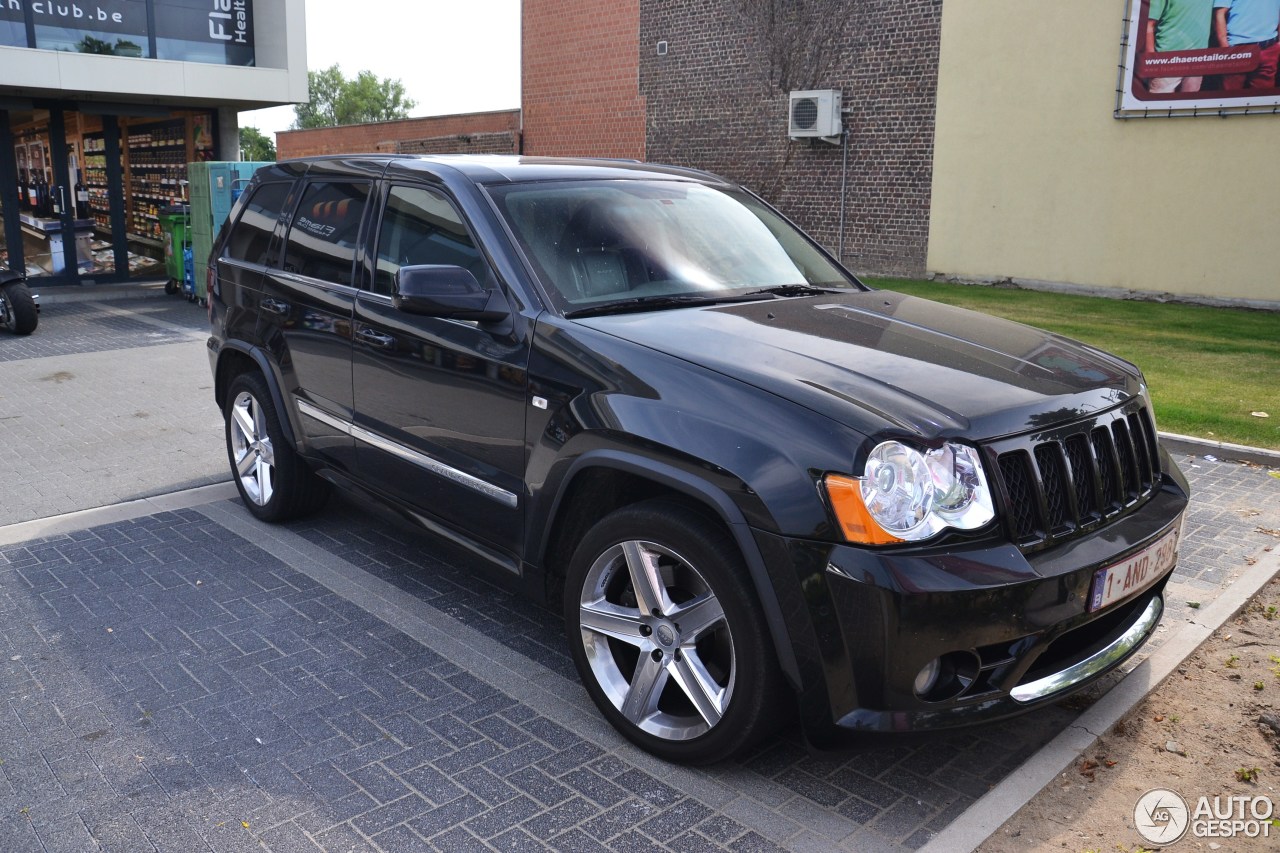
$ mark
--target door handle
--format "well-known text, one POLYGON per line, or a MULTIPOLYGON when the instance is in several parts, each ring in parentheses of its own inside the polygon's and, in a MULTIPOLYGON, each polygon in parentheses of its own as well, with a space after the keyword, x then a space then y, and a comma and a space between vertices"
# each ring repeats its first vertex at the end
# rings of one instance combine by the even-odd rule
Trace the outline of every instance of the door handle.
POLYGON ((279 315, 287 315, 290 310, 289 304, 285 302, 271 298, 267 298, 262 300, 261 304, 263 309, 271 313, 279 315))
POLYGON ((357 333, 357 337, 363 342, 372 346, 384 349, 389 349, 394 347, 395 343, 395 337, 377 332, 370 328, 366 327, 360 329, 357 333))

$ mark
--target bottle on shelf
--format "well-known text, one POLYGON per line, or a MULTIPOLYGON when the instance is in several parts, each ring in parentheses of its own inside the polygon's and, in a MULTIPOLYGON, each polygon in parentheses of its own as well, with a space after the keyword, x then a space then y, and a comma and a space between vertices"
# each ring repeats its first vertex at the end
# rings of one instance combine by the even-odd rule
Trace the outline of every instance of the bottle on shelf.
POLYGON ((75 218, 82 220, 89 218, 88 205, 89 195, 86 187, 82 180, 78 179, 74 187, 75 197, 75 218))
POLYGON ((42 174, 37 171, 33 196, 34 215, 39 218, 43 218, 47 215, 45 211, 46 201, 45 188, 42 174))

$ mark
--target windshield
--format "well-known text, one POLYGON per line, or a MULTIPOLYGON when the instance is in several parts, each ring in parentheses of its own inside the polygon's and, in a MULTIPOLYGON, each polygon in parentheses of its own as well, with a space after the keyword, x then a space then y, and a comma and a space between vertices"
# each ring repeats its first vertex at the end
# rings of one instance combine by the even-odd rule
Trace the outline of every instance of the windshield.
POLYGON ((857 285, 779 216, 748 193, 677 181, 609 180, 605 181, 517 184, 491 188, 492 196, 550 295, 567 314, 623 301, 669 305, 682 303, 670 297, 741 299, 751 291, 807 285, 826 288, 853 289, 857 285))

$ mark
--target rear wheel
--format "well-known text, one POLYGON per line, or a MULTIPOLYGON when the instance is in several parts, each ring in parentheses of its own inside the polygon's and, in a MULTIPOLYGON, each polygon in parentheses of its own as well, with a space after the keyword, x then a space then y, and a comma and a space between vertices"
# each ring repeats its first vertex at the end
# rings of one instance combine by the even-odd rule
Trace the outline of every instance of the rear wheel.
POLYGON ((622 734, 646 750, 665 759, 686 764, 706 764, 729 758, 772 730, 777 724, 776 708, 785 689, 759 604, 746 579, 746 571, 734 540, 717 524, 678 504, 655 499, 611 513, 590 530, 573 556, 566 583, 564 608, 571 651, 583 682, 601 711, 622 734))
POLYGON ((303 516, 319 509, 329 497, 330 485, 314 473, 286 439, 265 383, 257 374, 247 373, 237 377, 231 382, 224 411, 227 450, 233 476, 241 496, 250 512, 260 519, 275 522, 303 516))
POLYGON ((27 285, 21 281, 15 281, 3 286, 3 291, 7 305, 8 321, 11 328, 17 335, 27 335, 34 331, 38 324, 39 315, 35 301, 27 285))

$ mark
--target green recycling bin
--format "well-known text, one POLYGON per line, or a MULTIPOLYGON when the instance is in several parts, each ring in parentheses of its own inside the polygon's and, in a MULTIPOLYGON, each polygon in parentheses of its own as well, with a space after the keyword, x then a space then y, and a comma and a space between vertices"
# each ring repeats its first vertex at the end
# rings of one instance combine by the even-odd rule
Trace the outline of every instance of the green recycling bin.
POLYGON ((184 248, 188 245, 190 225, 189 205, 174 205, 160 209, 159 218, 164 241, 166 269, 169 278, 164 289, 169 294, 179 293, 185 278, 184 248))

